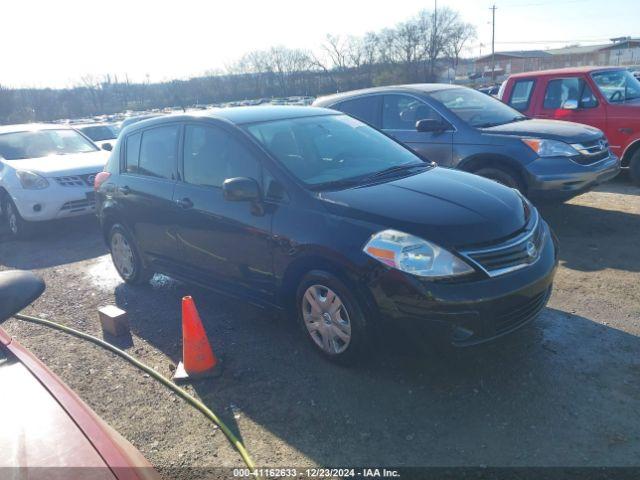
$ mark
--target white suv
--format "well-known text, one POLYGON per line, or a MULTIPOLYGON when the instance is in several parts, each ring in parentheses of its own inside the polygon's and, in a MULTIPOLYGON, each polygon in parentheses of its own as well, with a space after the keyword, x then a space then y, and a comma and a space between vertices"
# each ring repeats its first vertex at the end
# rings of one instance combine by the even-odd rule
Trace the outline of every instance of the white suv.
POLYGON ((57 125, 35 124, 0 126, 0 206, 10 234, 17 237, 26 235, 31 222, 35 222, 94 213, 95 205, 93 182, 97 173, 104 169, 109 153, 101 150, 88 138, 73 128, 57 125))

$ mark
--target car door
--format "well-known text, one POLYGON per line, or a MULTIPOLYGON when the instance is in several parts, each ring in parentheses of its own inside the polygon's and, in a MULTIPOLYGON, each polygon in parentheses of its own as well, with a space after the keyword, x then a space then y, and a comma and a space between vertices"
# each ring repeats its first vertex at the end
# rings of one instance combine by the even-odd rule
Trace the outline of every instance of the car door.
POLYGON ((541 105, 537 117, 568 121, 590 125, 606 131, 606 112, 605 105, 598 101, 590 85, 582 77, 574 76, 563 78, 550 78, 546 83, 541 105), (574 104, 568 108, 570 103, 574 104))
POLYGON ((115 195, 119 206, 119 211, 126 225, 132 232, 140 249, 151 261, 160 265, 172 262, 176 255, 176 246, 175 236, 171 230, 172 224, 170 213, 173 208, 173 191, 176 183, 177 173, 178 141, 180 134, 180 125, 176 123, 159 126, 132 133, 125 138, 121 170, 115 195))
POLYGON ((243 137, 226 126, 201 123, 187 123, 184 128, 181 179, 176 185, 173 197, 178 220, 176 226, 178 246, 186 274, 200 283, 241 296, 255 297, 261 301, 271 301, 273 296, 271 225, 272 212, 267 208, 247 202, 234 202, 223 199, 222 185, 227 178, 250 177, 262 184, 263 171, 258 152, 243 142, 243 137))
POLYGON ((416 123, 420 120, 431 119, 440 121, 444 124, 449 124, 434 109, 422 100, 410 95, 400 94, 385 94, 382 100, 381 126, 383 131, 415 151, 424 158, 444 166, 450 166, 452 162, 453 129, 448 129, 436 132, 420 132, 416 130, 416 123))

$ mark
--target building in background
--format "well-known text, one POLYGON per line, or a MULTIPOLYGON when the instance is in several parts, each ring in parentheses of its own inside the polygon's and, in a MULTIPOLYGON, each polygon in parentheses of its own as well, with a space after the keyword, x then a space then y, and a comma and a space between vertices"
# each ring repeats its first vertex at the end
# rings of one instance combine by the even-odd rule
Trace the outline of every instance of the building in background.
POLYGON ((497 52, 493 55, 489 54, 475 59, 474 66, 474 72, 468 77, 478 83, 486 83, 491 82, 491 71, 495 61, 495 81, 500 81, 512 74, 530 71, 558 68, 582 66, 631 66, 640 65, 640 38, 618 37, 605 44, 582 46, 578 45, 555 49, 543 50, 532 50, 497 52))

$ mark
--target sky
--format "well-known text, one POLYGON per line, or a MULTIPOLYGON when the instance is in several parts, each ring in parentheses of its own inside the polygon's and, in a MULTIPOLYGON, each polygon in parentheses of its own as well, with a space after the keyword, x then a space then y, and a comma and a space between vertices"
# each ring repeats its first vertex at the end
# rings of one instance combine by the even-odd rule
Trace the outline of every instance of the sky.
MULTIPOLYGON (((317 50, 327 34, 358 35, 392 26, 411 17, 422 9, 433 9, 435 0, 321 0, 119 0, 0 0, 0 43, 3 47, 0 63, 0 85, 12 87, 68 87, 78 84, 84 75, 100 76, 107 73, 121 77, 126 73, 132 81, 160 81, 194 76, 225 67, 248 51, 276 45, 317 50)), ((640 0, 496 0, 496 51, 504 50, 557 48, 570 44, 606 43, 609 38, 628 35, 640 37, 640 0)), ((478 35, 467 55, 490 54, 491 44, 491 0, 437 0, 439 8, 446 6, 457 11, 464 20, 477 26, 478 35)))

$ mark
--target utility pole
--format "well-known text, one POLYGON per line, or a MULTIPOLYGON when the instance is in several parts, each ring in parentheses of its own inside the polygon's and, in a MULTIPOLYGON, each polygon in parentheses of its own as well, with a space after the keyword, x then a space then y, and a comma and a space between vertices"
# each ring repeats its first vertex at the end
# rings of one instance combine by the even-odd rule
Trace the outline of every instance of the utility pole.
POLYGON ((435 52, 436 46, 435 44, 437 36, 437 0, 434 0, 434 18, 432 28, 431 43, 430 48, 429 71, 430 69, 429 75, 428 82, 434 82, 435 62, 435 52))
POLYGON ((495 13, 497 6, 496 8, 495 4, 489 9, 492 10, 492 48, 491 46, 492 52, 492 70, 491 74, 492 84, 495 84, 495 13))

